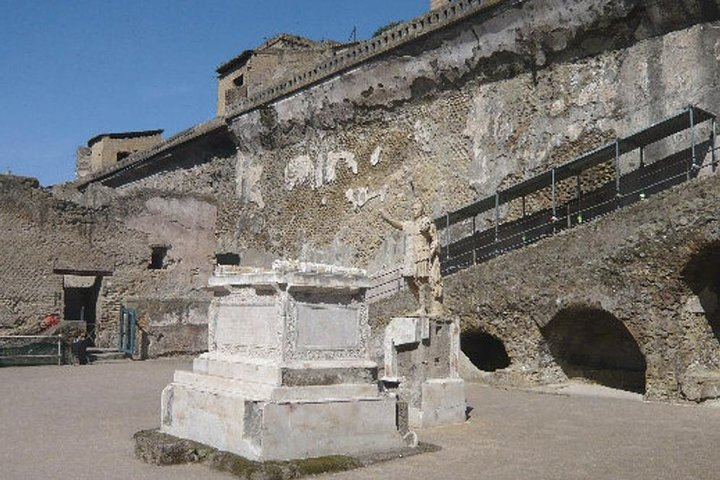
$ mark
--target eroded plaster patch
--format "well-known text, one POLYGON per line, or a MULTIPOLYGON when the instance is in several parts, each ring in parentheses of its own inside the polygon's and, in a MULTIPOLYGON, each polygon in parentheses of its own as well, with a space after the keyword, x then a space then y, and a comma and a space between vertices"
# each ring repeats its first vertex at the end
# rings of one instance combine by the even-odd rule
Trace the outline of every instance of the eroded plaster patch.
POLYGON ((374 198, 379 198, 381 202, 384 202, 387 194, 387 186, 384 186, 377 190, 372 190, 367 187, 363 187, 352 189, 348 189, 345 193, 346 198, 353 206, 354 210, 358 210, 374 198))
POLYGON ((336 180, 338 167, 344 165, 356 175, 358 174, 358 164, 354 153, 347 151, 331 151, 325 155, 321 154, 317 156, 315 164, 309 155, 301 155, 291 159, 285 168, 284 173, 285 186, 287 190, 292 190, 297 187, 308 183, 313 189, 317 189, 336 180))
POLYGON ((382 149, 382 145, 381 147, 380 145, 376 147, 371 156, 370 163, 372 166, 376 166, 380 161, 381 159, 382 149))
POLYGON ((251 160, 238 152, 236 167, 236 193, 243 201, 248 202, 255 203, 261 210, 265 205, 260 188, 260 180, 262 175, 263 169, 262 165, 253 164, 251 160))
POLYGON ((285 177, 285 186, 287 190, 293 190, 296 186, 311 183, 315 172, 315 167, 312 161, 308 155, 301 155, 290 160, 285 169, 284 175, 285 177))

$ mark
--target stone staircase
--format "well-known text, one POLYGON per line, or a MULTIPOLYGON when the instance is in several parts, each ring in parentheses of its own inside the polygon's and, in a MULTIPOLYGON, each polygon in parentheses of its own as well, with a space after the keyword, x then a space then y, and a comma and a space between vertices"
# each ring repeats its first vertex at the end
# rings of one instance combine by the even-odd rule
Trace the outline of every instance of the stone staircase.
POLYGON ((87 350, 88 360, 90 364, 126 363, 132 360, 124 353, 112 348, 107 348, 89 347, 87 350))

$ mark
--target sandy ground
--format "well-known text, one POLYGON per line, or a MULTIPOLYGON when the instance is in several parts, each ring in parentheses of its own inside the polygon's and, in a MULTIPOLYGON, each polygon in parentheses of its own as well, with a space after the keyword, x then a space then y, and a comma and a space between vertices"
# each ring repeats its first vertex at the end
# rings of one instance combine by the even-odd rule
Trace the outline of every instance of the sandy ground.
MULTIPOLYGON (((499 390, 468 383, 467 394, 473 417, 466 424, 418 431, 421 440, 441 445, 442 451, 402 459, 350 472, 316 478, 357 479, 401 478, 436 479, 720 479, 720 408, 645 403, 633 396, 588 386, 555 386, 539 392, 499 390)), ((232 477, 198 466, 154 467, 134 459, 132 435, 137 430, 158 427, 160 390, 170 381, 174 369, 189 368, 190 361, 174 359, 131 363, 85 366, 0 368, 0 478, 4 480, 75 479, 227 479, 232 477)))

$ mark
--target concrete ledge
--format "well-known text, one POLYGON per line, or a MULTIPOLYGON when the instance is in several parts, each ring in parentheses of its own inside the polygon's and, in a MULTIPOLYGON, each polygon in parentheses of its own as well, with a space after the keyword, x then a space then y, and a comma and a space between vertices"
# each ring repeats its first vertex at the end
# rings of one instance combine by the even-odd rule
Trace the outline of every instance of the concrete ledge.
POLYGON ((176 437, 154 430, 138 431, 134 436, 136 457, 147 463, 163 466, 190 463, 202 463, 216 470, 227 472, 244 479, 263 480, 267 479, 280 480, 300 478, 307 475, 344 471, 366 466, 377 463, 423 453, 437 451, 441 448, 431 444, 421 443, 415 448, 403 448, 372 454, 352 457, 339 455, 280 462, 255 462, 234 454, 221 451, 200 443, 176 437))

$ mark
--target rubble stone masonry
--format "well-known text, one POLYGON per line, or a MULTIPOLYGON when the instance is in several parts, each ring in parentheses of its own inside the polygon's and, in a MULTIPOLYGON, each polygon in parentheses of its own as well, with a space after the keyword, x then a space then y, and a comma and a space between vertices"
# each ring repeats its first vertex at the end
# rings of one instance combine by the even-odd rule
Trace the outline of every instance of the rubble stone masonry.
MULTIPOLYGON (((459 12, 473 1, 452 2, 446 20, 443 11, 411 21, 380 38, 361 43, 326 65, 227 109, 227 116, 208 123, 190 140, 173 140, 144 156, 78 184, 83 192, 63 194, 92 208, 96 223, 92 246, 112 258, 115 273, 103 283, 103 338, 111 342, 118 305, 132 298, 156 301, 140 315, 156 328, 155 346, 174 331, 173 325, 201 325, 206 282, 216 253, 238 253, 242 265, 263 266, 280 257, 366 268, 373 274, 399 265, 403 247, 399 237, 390 233, 378 214, 381 207, 397 218, 409 217, 413 199, 422 199, 430 215, 439 215, 567 161, 614 138, 634 132, 694 104, 713 113, 720 113, 720 3, 711 0, 539 0, 492 2, 493 7, 463 17, 459 12), (150 247, 168 243, 172 269, 147 271, 150 247)), ((679 396, 678 377, 691 360, 656 360, 653 355, 670 357, 667 344, 650 351, 647 344, 660 341, 666 317, 655 316, 637 337, 648 363, 647 393, 654 397, 679 396)), ((556 366, 533 350, 540 343, 528 336, 526 349, 522 339, 532 322, 534 303, 516 323, 507 320, 501 332, 515 364, 531 370, 527 377, 560 378, 556 366)), ((463 309, 481 308, 482 282, 463 286, 451 277, 448 281, 449 302, 462 314, 467 329, 474 322, 463 309), (461 297, 477 302, 460 307, 461 297)), ((497 281, 513 285, 524 272, 520 265, 513 265, 497 281)), ((662 156, 663 148, 646 151, 648 163, 662 156)), ((185 337, 163 351, 181 349, 185 337)), ((690 355, 688 344, 677 344, 683 355, 690 355)), ((561 249, 559 237, 547 242, 561 249)), ((614 312, 625 323, 626 312, 614 312)), ((18 283, 35 281, 24 276, 18 283)))

